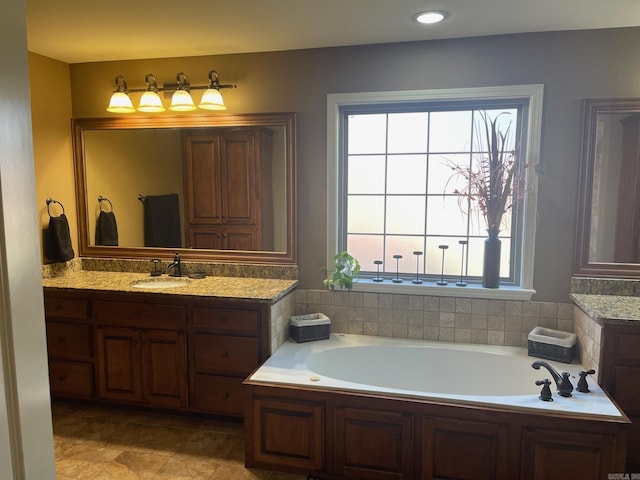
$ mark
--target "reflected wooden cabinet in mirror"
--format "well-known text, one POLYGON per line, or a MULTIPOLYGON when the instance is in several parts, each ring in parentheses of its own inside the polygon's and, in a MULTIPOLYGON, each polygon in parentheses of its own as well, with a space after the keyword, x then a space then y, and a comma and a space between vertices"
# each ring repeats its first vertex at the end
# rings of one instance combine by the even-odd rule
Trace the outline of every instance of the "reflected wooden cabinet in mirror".
POLYGON ((72 119, 72 130, 78 222, 78 251, 80 257, 115 258, 172 258, 177 251, 187 261, 227 261, 237 263, 295 264, 297 251, 296 204, 296 117, 294 113, 260 113, 231 115, 98 118, 72 119), (171 230, 172 243, 149 243, 146 232, 150 198, 155 203, 169 197, 173 198, 171 230), (94 236, 102 208, 98 198, 108 198, 117 220, 118 246, 100 245, 94 236))
POLYGON ((637 187, 640 183, 640 98, 623 98, 619 99, 588 99, 584 101, 584 111, 578 210, 575 245, 574 276, 582 276, 622 278, 640 278, 640 191, 637 187))

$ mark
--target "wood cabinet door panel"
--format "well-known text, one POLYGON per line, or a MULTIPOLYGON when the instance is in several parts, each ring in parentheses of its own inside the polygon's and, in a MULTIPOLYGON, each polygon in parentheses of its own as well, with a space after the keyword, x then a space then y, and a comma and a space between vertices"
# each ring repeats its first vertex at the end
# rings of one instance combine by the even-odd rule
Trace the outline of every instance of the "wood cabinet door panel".
POLYGON ((214 135, 193 135, 184 138, 184 171, 185 205, 187 223, 198 224, 219 224, 222 220, 221 193, 221 158, 219 137, 214 135))
POLYGON ((89 308, 89 303, 88 299, 82 298, 76 298, 58 297, 50 294, 46 294, 44 300, 45 316, 50 317, 75 318, 88 318, 90 313, 89 308))
POLYGON ((350 408, 335 408, 335 472, 348 478, 374 480, 401 479, 413 480, 412 440, 413 436, 413 418, 407 414, 350 408))
POLYGON ((90 325, 75 323, 69 323, 53 321, 46 321, 47 352, 50 357, 60 357, 73 359, 88 360, 92 359, 93 355, 93 346, 92 329, 90 325))
POLYGON ((423 417, 422 479, 441 478, 448 478, 481 480, 508 479, 508 449, 507 442, 508 428, 502 425, 454 419, 423 417), (464 461, 461 461, 460 452, 464 452, 464 461))
POLYGON ((255 338, 200 334, 195 334, 194 339, 194 365, 197 370, 228 375, 246 376, 257 367, 260 361, 260 340, 255 338))
POLYGON ((181 408, 187 406, 187 385, 186 344, 184 334, 170 331, 142 331, 141 335, 144 396, 144 401, 154 405, 175 408, 181 408))
POLYGON ((142 401, 141 376, 141 368, 139 334, 136 330, 121 328, 97 328, 97 334, 99 396, 107 399, 138 401, 142 401))
POLYGON ((198 307, 193 307, 193 327, 206 329, 214 333, 231 334, 245 334, 248 336, 258 336, 260 329, 260 312, 253 310, 246 310, 215 308, 198 307))
POLYGON ((625 412, 630 415, 640 415, 640 366, 635 367, 631 366, 615 365, 613 368, 613 375, 611 393, 616 401, 625 412))
POLYGON ((614 355, 620 360, 627 360, 640 362, 640 334, 618 333, 615 337, 615 346, 614 355))
POLYGON ((51 392, 54 395, 89 397, 94 397, 94 384, 93 365, 89 363, 74 362, 61 360, 49 360, 49 376, 51 392))
POLYGON ((529 429, 524 432, 522 438, 522 453, 521 476, 522 480, 546 480, 552 478, 578 478, 582 480, 595 480, 607 478, 608 474, 617 471, 615 467, 615 437, 605 435, 581 433, 539 429, 529 429))
POLYGON ((235 224, 248 225, 256 223, 256 210, 257 204, 255 161, 255 143, 253 135, 243 134, 226 134, 222 142, 223 162, 222 172, 223 178, 222 186, 223 198, 222 202, 223 208, 223 223, 228 224, 235 224))
POLYGON ((247 441, 253 443, 246 449, 253 452, 252 458, 256 461, 272 465, 281 465, 287 467, 295 467, 309 471, 322 469, 324 465, 324 407, 319 404, 294 401, 286 401, 268 398, 254 399, 253 412, 255 432, 247 441))
POLYGON ((239 378, 211 375, 196 374, 194 378, 194 392, 193 407, 198 410, 216 413, 226 415, 239 416, 243 416, 243 400, 242 385, 243 379, 239 378))

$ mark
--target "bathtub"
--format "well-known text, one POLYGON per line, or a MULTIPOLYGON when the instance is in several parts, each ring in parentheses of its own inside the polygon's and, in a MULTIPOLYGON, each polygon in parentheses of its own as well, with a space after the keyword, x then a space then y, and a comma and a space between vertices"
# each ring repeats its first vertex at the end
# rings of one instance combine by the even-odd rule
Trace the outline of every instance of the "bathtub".
MULTIPOLYGON (((387 396, 432 399, 445 399, 449 402, 498 405, 517 409, 540 410, 622 418, 621 413, 592 377, 588 377, 590 393, 581 393, 574 390, 572 398, 558 396, 552 380, 553 402, 544 402, 538 398, 541 389, 534 381, 546 378, 553 380, 546 369, 534 370, 531 365, 535 358, 528 356, 525 348, 405 340, 358 335, 332 334, 330 339, 300 344, 288 341, 265 362, 248 380, 255 382, 301 386, 355 392, 377 393, 387 396)), ((546 361, 559 371, 571 373, 571 382, 576 386, 581 365, 546 361)))

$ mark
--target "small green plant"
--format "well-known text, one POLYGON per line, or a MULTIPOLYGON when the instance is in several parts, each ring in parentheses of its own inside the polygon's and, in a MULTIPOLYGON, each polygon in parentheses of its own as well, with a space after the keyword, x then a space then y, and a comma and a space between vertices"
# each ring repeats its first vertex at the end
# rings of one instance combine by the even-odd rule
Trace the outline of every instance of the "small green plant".
POLYGON ((346 251, 342 251, 334 256, 332 260, 334 263, 334 269, 328 278, 324 280, 324 286, 332 290, 333 290, 337 287, 341 289, 351 290, 353 287, 354 279, 359 274, 361 266, 358 260, 346 251))

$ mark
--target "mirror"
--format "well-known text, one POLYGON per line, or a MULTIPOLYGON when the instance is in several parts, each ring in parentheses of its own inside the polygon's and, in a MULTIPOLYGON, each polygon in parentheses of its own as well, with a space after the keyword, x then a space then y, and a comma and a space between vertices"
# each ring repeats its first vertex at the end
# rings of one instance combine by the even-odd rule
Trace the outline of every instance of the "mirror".
POLYGON ((581 168, 575 250, 574 274, 578 276, 589 276, 629 278, 640 277, 640 190, 635 186, 640 184, 640 98, 627 99, 589 99, 584 101, 583 135, 581 157, 581 168))
POLYGON ((72 120, 72 131, 78 215, 79 256, 91 257, 142 258, 167 257, 178 251, 184 260, 292 264, 296 262, 295 188, 296 156, 295 134, 296 118, 294 113, 269 113, 207 116, 172 116, 117 118, 84 118, 72 120))

